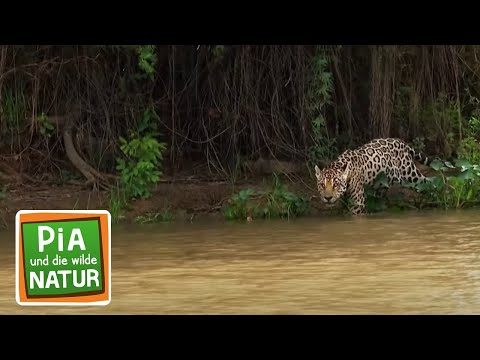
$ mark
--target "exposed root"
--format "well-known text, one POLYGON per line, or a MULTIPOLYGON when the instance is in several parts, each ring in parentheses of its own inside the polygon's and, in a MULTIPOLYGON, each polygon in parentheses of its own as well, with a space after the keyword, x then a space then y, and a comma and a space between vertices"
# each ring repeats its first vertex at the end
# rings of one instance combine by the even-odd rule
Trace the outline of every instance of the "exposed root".
POLYGON ((65 126, 63 130, 63 138, 66 152, 67 156, 71 162, 84 176, 87 180, 84 186, 92 186, 96 190, 102 189, 103 190, 107 190, 111 188, 111 186, 107 179, 107 177, 96 170, 90 165, 80 156, 75 147, 73 142, 74 116, 70 116, 65 119, 65 126))
POLYGON ((86 184, 87 186, 92 185, 96 189, 102 188, 100 189, 106 190, 110 188, 109 184, 105 177, 83 160, 76 150, 73 144, 73 140, 72 135, 70 130, 64 130, 63 134, 63 138, 67 156, 74 166, 84 175, 87 180, 86 184))

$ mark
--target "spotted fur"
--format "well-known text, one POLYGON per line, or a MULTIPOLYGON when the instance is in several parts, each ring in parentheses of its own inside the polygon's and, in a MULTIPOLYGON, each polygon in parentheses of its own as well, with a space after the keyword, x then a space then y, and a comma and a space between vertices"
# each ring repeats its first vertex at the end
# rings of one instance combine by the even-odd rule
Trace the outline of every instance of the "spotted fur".
POLYGON ((352 214, 358 214, 365 211, 365 203, 364 186, 371 184, 382 170, 390 183, 399 183, 403 181, 414 183, 423 182, 427 179, 419 170, 414 161, 423 159, 420 153, 416 153, 414 149, 401 139, 393 138, 385 138, 383 139, 375 139, 354 150, 346 150, 333 162, 327 167, 321 170, 316 164, 315 168, 317 185, 321 200, 332 205, 344 195, 350 195, 353 200, 352 214))

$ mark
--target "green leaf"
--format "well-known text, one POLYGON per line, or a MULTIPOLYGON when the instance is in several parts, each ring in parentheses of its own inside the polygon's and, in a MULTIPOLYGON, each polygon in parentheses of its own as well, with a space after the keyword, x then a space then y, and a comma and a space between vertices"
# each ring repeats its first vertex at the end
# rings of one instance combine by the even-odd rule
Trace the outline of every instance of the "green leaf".
POLYGON ((443 167, 443 162, 440 161, 436 159, 435 160, 434 159, 430 165, 431 168, 437 171, 441 170, 444 166, 443 167))
POLYGON ((469 169, 462 172, 458 175, 458 178, 464 180, 472 180, 476 178, 476 176, 473 170, 471 169, 469 169))
POLYGON ((472 199, 473 191, 473 189, 469 189, 469 190, 466 196, 466 200, 468 201, 472 199))
POLYGON ((449 184, 455 187, 459 187, 464 184, 464 183, 466 179, 462 177, 459 177, 451 176, 446 178, 449 184))
POLYGON ((439 189, 443 188, 444 184, 444 180, 440 176, 436 176, 431 178, 431 184, 435 187, 433 188, 439 189))
POLYGON ((472 165, 468 160, 462 159, 460 159, 455 162, 455 166, 462 169, 462 171, 468 169, 472 167, 472 165))

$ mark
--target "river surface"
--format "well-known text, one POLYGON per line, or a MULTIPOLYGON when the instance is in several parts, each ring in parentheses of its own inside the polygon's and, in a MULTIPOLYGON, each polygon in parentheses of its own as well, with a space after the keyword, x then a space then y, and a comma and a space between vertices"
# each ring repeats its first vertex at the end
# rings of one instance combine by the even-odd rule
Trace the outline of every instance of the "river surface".
POLYGON ((107 307, 28 307, 16 305, 15 296, 15 250, 13 230, 0 233, 0 314, 480 314, 480 210, 411 213, 338 218, 334 217, 285 221, 255 221, 247 223, 223 223, 115 226, 112 235, 112 301, 107 307))

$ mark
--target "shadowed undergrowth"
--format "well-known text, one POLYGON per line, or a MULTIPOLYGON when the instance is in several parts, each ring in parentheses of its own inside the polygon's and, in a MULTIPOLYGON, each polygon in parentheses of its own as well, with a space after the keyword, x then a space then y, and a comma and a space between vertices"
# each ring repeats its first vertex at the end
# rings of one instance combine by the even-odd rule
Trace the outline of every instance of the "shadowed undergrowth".
MULTIPOLYGON (((95 46, 1 45, 0 51, 0 180, 6 185, 33 181, 36 185, 69 182, 92 182, 96 190, 107 183, 111 193, 109 207, 117 219, 134 199, 148 199, 155 185, 166 177, 199 177, 228 180, 234 185, 240 177, 238 164, 259 159, 275 159, 296 164, 311 171, 314 164, 328 163, 342 151, 379 136, 393 136, 405 139, 422 152, 450 161, 435 165, 438 173, 425 188, 412 189, 422 195, 422 200, 405 199, 401 193, 380 196, 379 189, 367 190, 369 210, 418 208, 437 206, 444 208, 474 206, 478 197, 476 164, 480 161, 479 46, 450 46, 390 45, 386 46, 280 45, 99 45, 95 46), (72 155, 70 145, 76 150, 78 157, 72 155)), ((224 211, 227 218, 258 217, 293 217, 307 215, 311 206, 309 197, 286 190, 288 184, 275 183, 259 192, 246 190, 232 195, 231 204, 224 211)), ((302 181, 315 185, 311 174, 302 181)), ((164 217, 152 215, 155 221, 164 217)))

